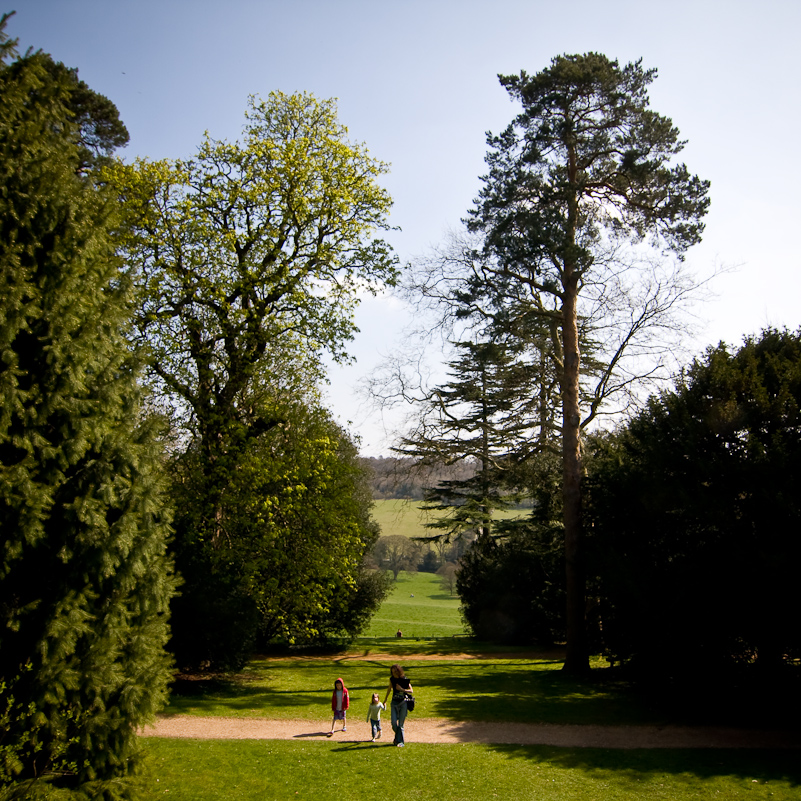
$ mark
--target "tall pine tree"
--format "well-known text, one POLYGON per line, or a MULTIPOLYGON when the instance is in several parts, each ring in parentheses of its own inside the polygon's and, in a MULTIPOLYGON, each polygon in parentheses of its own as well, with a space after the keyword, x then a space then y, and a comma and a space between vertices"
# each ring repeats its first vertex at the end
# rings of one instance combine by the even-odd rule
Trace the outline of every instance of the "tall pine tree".
POLYGON ((637 382, 643 371, 627 375, 619 371, 626 352, 668 315, 689 291, 680 273, 673 270, 656 280, 648 269, 639 277, 627 277, 631 262, 621 254, 673 255, 679 259, 701 239, 710 186, 676 161, 685 144, 670 119, 650 110, 648 88, 657 71, 644 69, 639 61, 622 66, 598 53, 559 56, 537 75, 499 76, 502 84, 523 110, 502 134, 489 137, 488 174, 467 222, 471 231, 484 237, 486 273, 483 278, 491 294, 499 283, 515 287, 514 297, 527 296, 554 325, 554 350, 561 354, 558 366, 560 387, 567 636, 565 670, 578 674, 590 670, 585 611, 587 607, 582 482, 583 474, 582 429, 614 387, 623 389, 637 382), (596 358, 607 352, 600 382, 588 408, 581 394, 586 371, 582 351, 582 317, 594 318, 599 340, 596 358))
POLYGON ((67 795, 111 800, 133 795, 129 778, 136 764, 136 731, 165 701, 170 659, 165 653, 168 602, 175 585, 166 551, 167 524, 163 516, 159 456, 152 430, 141 423, 135 366, 124 336, 129 314, 129 297, 109 235, 113 206, 87 170, 71 94, 77 85, 73 72, 54 69, 51 57, 37 52, 15 60, 14 45, 3 37, 0 25, 0 311, 0 461, 0 790, 6 797, 47 797, 58 784, 67 795))

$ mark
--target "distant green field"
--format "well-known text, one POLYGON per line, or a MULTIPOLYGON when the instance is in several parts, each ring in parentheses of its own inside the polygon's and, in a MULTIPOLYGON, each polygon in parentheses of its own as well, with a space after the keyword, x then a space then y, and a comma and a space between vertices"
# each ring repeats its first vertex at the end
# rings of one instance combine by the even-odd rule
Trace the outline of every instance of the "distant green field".
POLYGON ((432 532, 425 530, 425 523, 431 519, 430 514, 419 510, 419 501, 395 499, 373 501, 375 505, 372 512, 373 519, 381 526, 381 534, 386 536, 399 534, 409 537, 424 536, 432 532))
POLYGON ((412 575, 401 572, 390 595, 373 618, 369 627, 361 636, 382 638, 394 636, 399 628, 402 632, 404 639, 446 637, 465 634, 459 611, 459 597, 450 595, 441 587, 439 576, 429 573, 419 573, 412 575))
MULTIPOLYGON (((466 634, 459 612, 459 597, 449 595, 441 586, 439 577, 429 573, 419 573, 411 576, 402 571, 390 596, 383 604, 372 620, 369 629, 362 635, 368 637, 391 637, 400 629, 405 637, 436 638, 462 635, 466 634)), ((411 538, 425 536, 430 533, 425 527, 425 523, 432 519, 431 513, 419 510, 420 501, 391 499, 374 501, 373 518, 380 524, 382 536, 401 535, 411 538)), ((509 519, 525 513, 516 510, 510 510, 499 515, 509 519)))
MULTIPOLYGON (((374 500, 373 518, 380 525, 382 535, 388 535, 401 534, 408 537, 426 536, 432 532, 425 528, 425 524, 433 519, 431 512, 424 512, 419 509, 420 501, 397 499, 374 500)), ((498 517, 506 519, 525 515, 525 512, 518 510, 508 510, 496 513, 498 517)))

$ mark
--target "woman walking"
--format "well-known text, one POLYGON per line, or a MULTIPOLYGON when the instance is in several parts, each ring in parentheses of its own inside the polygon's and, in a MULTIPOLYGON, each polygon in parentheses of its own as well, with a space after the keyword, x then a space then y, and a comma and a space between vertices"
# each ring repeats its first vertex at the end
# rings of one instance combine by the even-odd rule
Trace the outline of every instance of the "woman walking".
POLYGON ((405 675, 400 665, 396 664, 390 668, 390 681, 384 701, 385 704, 391 692, 392 695, 391 708, 391 723, 394 734, 394 744, 399 747, 404 747, 404 725, 407 714, 407 694, 412 694, 413 689, 409 679, 405 675))

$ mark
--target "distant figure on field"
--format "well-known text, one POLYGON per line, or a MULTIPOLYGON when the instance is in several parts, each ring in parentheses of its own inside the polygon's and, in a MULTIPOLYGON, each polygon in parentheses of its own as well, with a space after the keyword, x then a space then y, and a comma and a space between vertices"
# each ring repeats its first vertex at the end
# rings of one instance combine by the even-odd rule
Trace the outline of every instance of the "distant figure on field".
POLYGON ((373 693, 367 716, 367 720, 371 725, 371 742, 381 738, 381 721, 380 719, 381 711, 386 709, 384 703, 380 702, 378 693, 373 693))
POLYGON ((396 638, 402 638, 402 633, 400 629, 398 629, 396 634, 396 638))
POLYGON ((331 729, 327 736, 332 736, 334 732, 334 727, 337 720, 342 720, 342 732, 346 731, 346 711, 349 706, 349 696, 348 691, 340 677, 335 680, 331 703, 333 714, 331 729))
POLYGON ((400 665, 396 664, 391 667, 390 683, 384 701, 384 703, 392 692, 391 713, 391 724, 395 735, 393 744, 399 747, 404 747, 404 724, 408 712, 407 705, 407 695, 413 694, 413 689, 409 679, 405 675, 400 665))

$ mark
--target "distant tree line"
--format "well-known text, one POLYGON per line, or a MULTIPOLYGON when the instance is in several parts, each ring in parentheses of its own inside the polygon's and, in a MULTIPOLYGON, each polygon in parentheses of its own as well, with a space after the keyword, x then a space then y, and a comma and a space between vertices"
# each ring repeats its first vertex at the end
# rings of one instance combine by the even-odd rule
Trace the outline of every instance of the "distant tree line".
POLYGON ((441 464, 424 465, 414 458, 393 457, 360 457, 360 462, 367 472, 372 493, 373 500, 399 499, 423 500, 426 489, 437 485, 444 481, 453 480, 462 481, 470 478, 475 474, 477 466, 469 460, 460 460, 453 464, 441 464))

